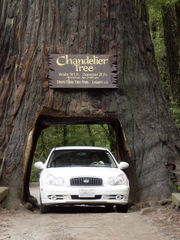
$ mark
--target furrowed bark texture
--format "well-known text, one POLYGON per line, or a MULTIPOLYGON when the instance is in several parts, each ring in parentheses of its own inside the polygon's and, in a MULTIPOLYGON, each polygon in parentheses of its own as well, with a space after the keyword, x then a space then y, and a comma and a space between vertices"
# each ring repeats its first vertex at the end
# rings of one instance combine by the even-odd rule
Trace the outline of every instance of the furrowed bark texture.
POLYGON ((174 5, 166 5, 162 7, 162 12, 164 31, 164 35, 166 50, 167 59, 167 63, 170 81, 170 87, 173 99, 175 101, 180 104, 180 93, 179 95, 180 89, 180 2, 179 2, 174 5))
POLYGON ((23 0, 14 0, 10 1, 0 0, 0 30, 1 34, 0 43, 0 118, 1 124, 0 133, 1 183, 10 187, 9 202, 13 203, 24 200, 28 200, 28 187, 33 153, 38 136, 41 130, 48 125, 60 123, 79 123, 108 122, 114 124, 121 159, 129 161, 131 167, 128 173, 130 179, 132 199, 141 200, 155 199, 167 197, 171 193, 176 176, 171 174, 168 168, 174 168, 179 161, 179 131, 169 117, 167 108, 162 93, 157 69, 155 64, 153 48, 150 38, 146 13, 143 1, 127 0, 82 0, 51 0, 47 1, 23 0), (81 89, 77 90, 49 89, 48 84, 48 61, 46 56, 51 53, 80 54, 107 54, 114 55, 114 63, 117 67, 118 81, 118 89, 85 90, 81 89), (113 121, 119 122, 119 127, 113 121))

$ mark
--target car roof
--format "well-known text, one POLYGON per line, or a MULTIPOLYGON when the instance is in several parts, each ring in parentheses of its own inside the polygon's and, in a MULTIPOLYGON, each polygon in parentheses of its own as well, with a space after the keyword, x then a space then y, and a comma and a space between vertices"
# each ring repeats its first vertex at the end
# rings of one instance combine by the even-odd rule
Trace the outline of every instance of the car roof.
POLYGON ((109 151, 107 148, 101 147, 87 146, 65 146, 61 147, 56 147, 51 150, 102 150, 109 151))

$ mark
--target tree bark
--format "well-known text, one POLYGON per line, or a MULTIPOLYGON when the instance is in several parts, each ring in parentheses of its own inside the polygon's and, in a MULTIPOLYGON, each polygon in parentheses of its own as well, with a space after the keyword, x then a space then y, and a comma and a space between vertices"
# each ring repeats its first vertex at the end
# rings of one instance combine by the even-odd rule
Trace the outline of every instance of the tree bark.
POLYGON ((180 89, 180 9, 180 3, 175 4, 177 5, 164 5, 162 8, 163 25, 164 31, 164 36, 166 51, 167 59, 168 73, 169 71, 170 86, 172 97, 174 101, 180 104, 180 93, 179 95, 180 89))
POLYGON ((66 126, 63 126, 63 145, 66 146, 67 146, 67 132, 68 130, 66 126))
POLYGON ((89 136, 90 142, 92 146, 95 146, 95 143, 93 139, 93 136, 90 125, 88 123, 87 127, 89 136))
POLYGON ((128 0, 88 0, 84 1, 78 0, 47 1, 19 0, 6 1, 0 0, 0 30, 1 34, 0 43, 1 52, 0 57, 0 119, 1 123, 0 134, 0 150, 2 174, 1 179, 1 185, 9 186, 10 192, 8 202, 12 207, 20 201, 27 201, 29 196, 29 179, 33 155, 38 137, 41 130, 54 124, 85 123, 109 123, 115 127, 118 148, 121 159, 130 162, 128 173, 130 179, 132 200, 143 200, 164 198, 169 196, 173 189, 173 185, 177 177, 170 173, 167 166, 176 166, 180 159, 179 142, 179 133, 174 123, 170 118, 159 80, 159 76, 155 62, 153 46, 149 35, 148 22, 144 1, 128 0), (118 89, 97 89, 93 90, 77 89, 50 89, 48 83, 48 60, 47 55, 52 53, 69 54, 108 54, 114 57, 114 62, 117 66, 118 89))

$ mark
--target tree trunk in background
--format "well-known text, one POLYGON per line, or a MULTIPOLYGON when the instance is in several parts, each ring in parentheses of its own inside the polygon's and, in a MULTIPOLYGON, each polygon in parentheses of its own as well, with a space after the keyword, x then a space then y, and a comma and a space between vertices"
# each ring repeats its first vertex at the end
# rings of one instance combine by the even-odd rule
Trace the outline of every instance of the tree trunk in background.
POLYGON ((67 134, 68 128, 65 126, 63 126, 63 145, 66 146, 67 146, 67 134))
MULTIPOLYGON (((93 139, 93 136, 90 125, 88 123, 87 127, 90 141, 92 146, 95 146, 95 143, 93 139)), ((83 137, 83 136, 82 135, 82 137, 83 137)))
POLYGON ((170 85, 172 96, 174 101, 178 102, 180 105, 180 52, 180 3, 175 4, 177 5, 164 5, 162 8, 163 25, 164 29, 164 37, 166 50, 167 58, 167 64, 169 73, 170 85))
POLYGON ((10 191, 8 203, 14 205, 23 200, 27 201, 29 195, 28 191, 29 177, 35 145, 40 132, 46 125, 47 121, 51 123, 55 119, 59 121, 80 121, 86 119, 88 123, 92 122, 113 123, 113 119, 119 122, 121 127, 115 127, 121 159, 129 161, 130 165, 129 175, 131 186, 131 196, 133 200, 139 200, 158 199, 168 197, 172 191, 176 176, 170 173, 169 169, 174 168, 180 159, 179 143, 179 131, 169 116, 165 100, 164 100, 154 56, 154 52, 149 33, 147 16, 144 1, 128 0, 63 0, 45 1, 23 0, 0 0, 0 30, 1 34, 0 43, 0 119, 1 123, 0 134, 0 153, 2 174, 0 183, 9 186, 10 191), (72 54, 109 54, 114 56, 114 62, 117 66, 118 89, 112 89, 76 90, 50 89, 48 85, 48 60, 46 56, 51 53, 72 54))
POLYGON ((110 149, 113 154, 116 155, 116 149, 117 145, 116 147, 116 142, 115 139, 116 141, 116 136, 114 135, 114 131, 112 127, 108 125, 108 136, 110 144, 110 149))

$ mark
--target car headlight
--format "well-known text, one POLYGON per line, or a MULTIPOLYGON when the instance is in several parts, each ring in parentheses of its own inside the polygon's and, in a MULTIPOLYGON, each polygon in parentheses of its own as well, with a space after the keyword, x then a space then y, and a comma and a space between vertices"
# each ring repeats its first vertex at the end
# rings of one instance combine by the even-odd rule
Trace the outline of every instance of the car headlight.
POLYGON ((45 180, 45 183, 49 185, 53 185, 60 186, 64 185, 64 179, 61 177, 59 177, 57 178, 51 175, 48 175, 45 180))
POLYGON ((126 177, 122 174, 121 174, 116 177, 110 177, 108 180, 108 184, 111 185, 119 185, 126 184, 126 177))

